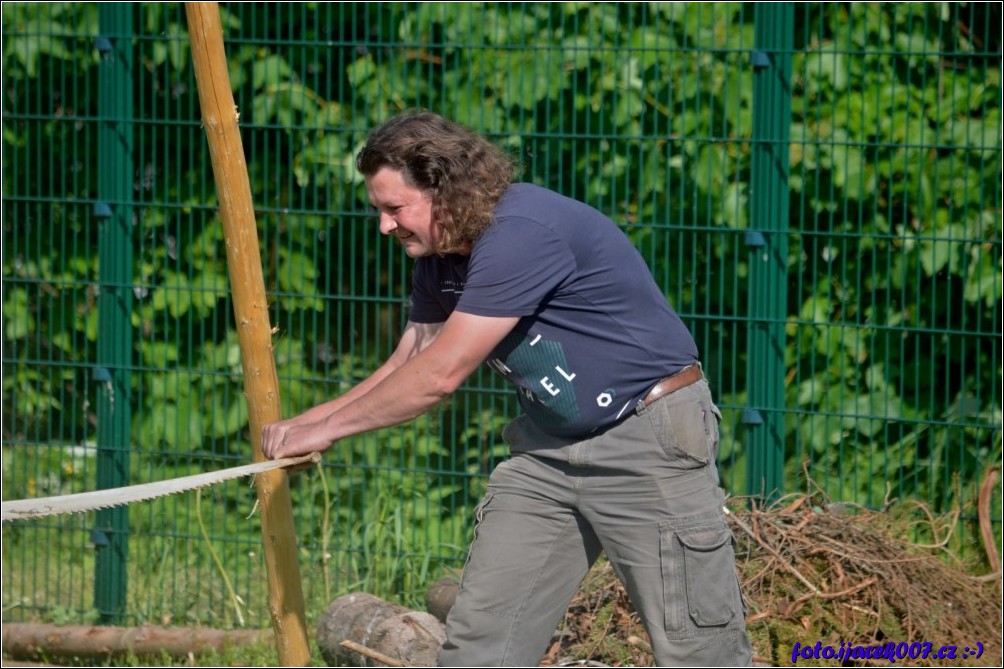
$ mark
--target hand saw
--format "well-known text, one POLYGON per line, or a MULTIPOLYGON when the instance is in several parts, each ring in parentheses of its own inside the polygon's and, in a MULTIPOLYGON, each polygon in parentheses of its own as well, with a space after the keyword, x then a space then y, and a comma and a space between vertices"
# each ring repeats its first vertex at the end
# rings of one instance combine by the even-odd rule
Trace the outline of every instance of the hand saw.
POLYGON ((194 475, 161 481, 89 492, 33 499, 2 502, 2 522, 42 517, 59 514, 84 512, 118 506, 140 501, 144 501, 191 490, 242 477, 261 473, 275 469, 320 462, 322 456, 316 452, 301 456, 260 462, 194 475))

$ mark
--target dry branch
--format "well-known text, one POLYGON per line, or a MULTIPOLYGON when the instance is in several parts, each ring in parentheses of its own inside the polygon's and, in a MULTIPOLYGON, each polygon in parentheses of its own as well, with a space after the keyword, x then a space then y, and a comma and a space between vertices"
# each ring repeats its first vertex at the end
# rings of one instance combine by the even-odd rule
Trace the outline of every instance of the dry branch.
POLYGON ((224 631, 201 628, 173 628, 150 626, 135 627, 85 626, 61 626, 37 623, 4 623, 2 632, 3 654, 12 658, 23 660, 62 658, 103 659, 123 657, 131 654, 139 657, 166 654, 172 657, 185 657, 189 655, 222 650, 225 646, 250 645, 271 637, 270 631, 224 631))
POLYGON ((989 469, 979 489, 978 502, 978 519, 981 535, 991 571, 991 575, 997 583, 998 593, 1002 592, 1001 566, 991 521, 990 507, 992 494, 999 474, 999 469, 995 467, 989 469))
MULTIPOLYGON (((789 636, 774 648, 802 639, 807 632, 824 643, 834 645, 853 638, 855 644, 874 645, 894 641, 979 638, 987 648, 985 658, 1001 658, 1002 651, 999 630, 1001 603, 988 586, 973 579, 947 551, 947 536, 954 532, 958 510, 939 518, 918 504, 918 511, 935 542, 924 545, 908 540, 918 528, 917 513, 905 515, 853 506, 821 503, 803 503, 765 509, 736 510, 728 519, 737 533, 745 593, 751 607, 748 623, 752 632, 770 625, 772 639, 784 636, 779 630, 790 625, 789 636)), ((780 655, 770 660, 780 663, 780 655)))
POLYGON ((358 643, 348 640, 344 640, 339 644, 348 650, 381 663, 387 666, 394 667, 401 667, 408 666, 405 663, 368 648, 358 643))

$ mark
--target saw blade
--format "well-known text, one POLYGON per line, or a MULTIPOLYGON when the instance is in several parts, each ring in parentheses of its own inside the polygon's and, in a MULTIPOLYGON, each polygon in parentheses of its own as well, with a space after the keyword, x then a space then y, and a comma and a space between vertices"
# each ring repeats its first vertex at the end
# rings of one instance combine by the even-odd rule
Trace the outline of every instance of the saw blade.
POLYGON ((42 498, 2 502, 2 523, 19 519, 38 518, 53 515, 84 512, 109 508, 140 501, 146 501, 173 494, 193 490, 225 481, 298 465, 321 462, 321 455, 315 452, 302 456, 266 461, 178 478, 117 488, 42 498))

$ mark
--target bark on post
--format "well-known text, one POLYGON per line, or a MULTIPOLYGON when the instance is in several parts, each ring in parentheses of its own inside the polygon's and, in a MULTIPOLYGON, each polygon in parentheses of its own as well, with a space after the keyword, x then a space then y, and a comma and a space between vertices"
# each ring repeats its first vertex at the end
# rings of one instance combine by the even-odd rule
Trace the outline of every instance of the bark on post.
MULTIPOLYGON (((271 342, 271 334, 257 231, 247 170, 226 61, 218 3, 185 2, 204 130, 207 136, 225 235, 229 272, 244 375, 254 461, 264 460, 260 431, 264 425, 280 419, 278 385, 271 342)), ((269 585, 269 605, 280 663, 287 666, 306 666, 310 659, 292 513, 287 474, 280 469, 256 477, 263 536, 263 549, 269 585)))

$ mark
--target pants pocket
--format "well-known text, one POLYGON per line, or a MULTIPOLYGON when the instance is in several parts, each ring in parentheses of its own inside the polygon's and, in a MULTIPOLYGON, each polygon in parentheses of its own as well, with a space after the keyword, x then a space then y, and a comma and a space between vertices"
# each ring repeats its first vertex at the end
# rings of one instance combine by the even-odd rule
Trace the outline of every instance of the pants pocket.
POLYGON ((651 406, 648 411, 655 437, 669 460, 678 468, 683 469, 699 468, 715 461, 718 451, 720 414, 717 407, 710 400, 704 401, 697 397, 691 396, 671 397, 663 399, 651 406))
POLYGON ((743 602, 736 573, 731 531, 723 520, 709 519, 699 524, 686 524, 688 519, 661 524, 662 542, 661 546, 666 618, 666 631, 670 638, 682 639, 715 634, 726 628, 743 626, 743 602))

